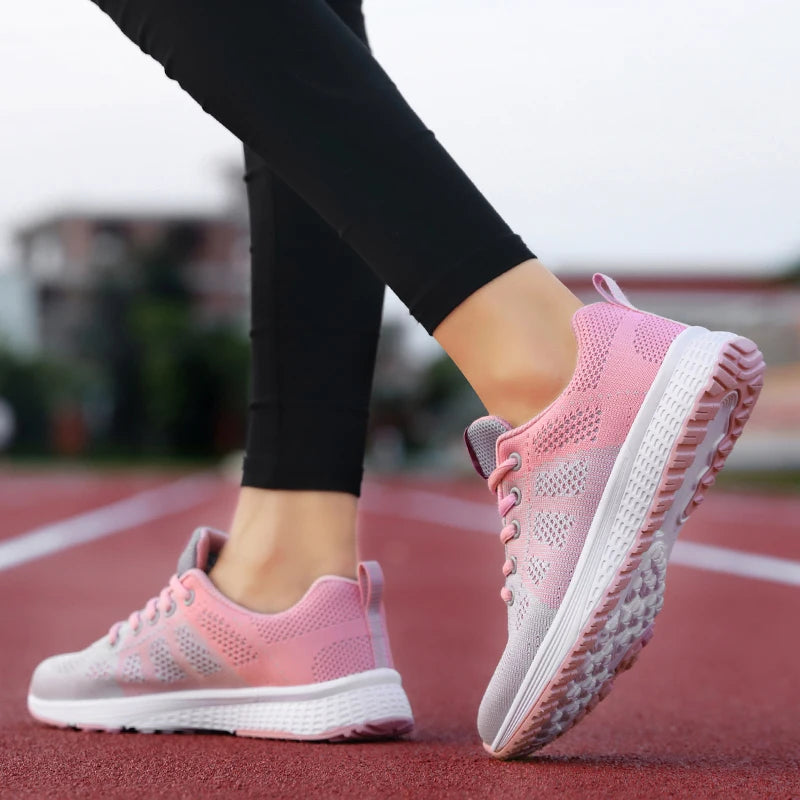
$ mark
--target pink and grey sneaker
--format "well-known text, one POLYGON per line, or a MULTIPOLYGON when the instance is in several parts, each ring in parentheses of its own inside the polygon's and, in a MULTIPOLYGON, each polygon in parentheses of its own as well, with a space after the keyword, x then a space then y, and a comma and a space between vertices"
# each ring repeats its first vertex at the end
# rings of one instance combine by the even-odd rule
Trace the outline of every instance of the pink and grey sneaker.
POLYGON ((398 673, 393 667, 382 602, 383 577, 377 562, 360 563, 357 581, 328 575, 317 579, 297 605, 282 613, 264 614, 247 610, 220 594, 205 574, 226 540, 225 534, 202 527, 195 532, 179 560, 177 573, 160 595, 82 652, 48 658, 35 669, 28 696, 29 711, 37 720, 58 726, 113 731, 128 729, 141 731, 214 730, 255 737, 310 740, 332 740, 394 737, 412 730, 412 713, 398 673))
POLYGON ((597 274, 593 283, 606 301, 580 308, 572 320, 578 346, 578 362, 569 386, 545 411, 516 429, 497 417, 481 417, 464 434, 473 462, 498 498, 506 556, 502 597, 508 605, 508 642, 481 704, 477 726, 487 751, 498 758, 521 757, 547 744, 575 724, 609 692, 616 674, 629 667, 652 635, 654 618, 662 606, 668 556, 683 522, 702 501, 747 421, 762 386, 763 358, 754 343, 735 334, 687 326, 635 309, 611 278, 597 274))

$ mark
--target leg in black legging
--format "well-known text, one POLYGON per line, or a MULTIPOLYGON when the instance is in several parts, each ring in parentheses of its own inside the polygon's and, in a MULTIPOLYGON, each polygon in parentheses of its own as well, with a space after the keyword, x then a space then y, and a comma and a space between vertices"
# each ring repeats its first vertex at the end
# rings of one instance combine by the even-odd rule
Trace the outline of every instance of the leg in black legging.
POLYGON ((162 64, 167 72, 211 114, 262 157, 272 170, 313 207, 400 297, 430 332, 464 299, 497 276, 533 256, 524 244, 508 227, 408 105, 366 47, 322 0, 203 0, 95 0, 133 41, 162 64))
MULTIPOLYGON (((261 157, 272 172, 299 196, 393 289, 451 356, 481 397, 521 399, 517 406, 538 410, 553 388, 563 389, 562 373, 572 368, 575 346, 569 320, 578 301, 537 262, 520 238, 514 234, 411 109, 364 44, 322 0, 272 0, 256 3, 234 0, 95 0, 144 51, 151 54, 203 107, 261 157)), ((228 542, 209 577, 233 601, 261 611, 279 611, 295 603, 319 575, 355 575, 356 497, 347 491, 289 491, 242 487, 228 542)), ((289 324, 310 296, 331 307, 323 311, 328 324, 354 312, 342 265, 331 264, 331 276, 308 275, 307 290, 291 289, 293 308, 280 308, 268 317, 284 340, 271 342, 282 381, 296 332, 289 324)), ((354 361, 323 365, 327 338, 317 342, 309 369, 327 369, 326 387, 340 386, 334 371, 350 369, 354 361)), ((292 447, 291 428, 285 421, 266 431, 259 453, 268 452, 282 436, 282 447, 292 447)), ((313 470, 320 459, 334 459, 335 435, 327 431, 326 450, 295 454, 313 470)), ((360 343, 355 358, 371 362, 372 339, 360 343)), ((326 396, 324 402, 335 409, 340 397, 326 396)), ((284 292, 284 274, 293 271, 282 265, 279 286, 284 292)), ((359 306, 360 324, 371 324, 359 306)), ((504 405, 488 408, 503 417, 504 405)), ((265 395, 268 408, 279 395, 265 395)), ((275 222, 278 240, 284 226, 275 222)), ((302 425, 302 411, 292 418, 302 425)))
MULTIPOLYGON (((246 180, 252 241, 251 302, 251 396, 243 485, 256 488, 340 491, 358 495, 360 490, 370 394, 385 285, 323 219, 270 169, 261 157, 245 145, 246 180)), ((327 0, 339 17, 366 43, 366 34, 360 0, 327 0)))

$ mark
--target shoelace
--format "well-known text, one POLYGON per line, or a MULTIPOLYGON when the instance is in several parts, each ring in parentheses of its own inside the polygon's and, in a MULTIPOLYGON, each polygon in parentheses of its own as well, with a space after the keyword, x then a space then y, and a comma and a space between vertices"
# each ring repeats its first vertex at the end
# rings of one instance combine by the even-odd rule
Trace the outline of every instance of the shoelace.
MULTIPOLYGON (((500 485, 507 474, 511 471, 519 469, 521 462, 520 456, 513 452, 506 460, 497 465, 488 478, 489 489, 498 497, 498 510, 501 518, 505 518, 513 507, 517 506, 521 499, 521 492, 515 487, 505 496, 501 495, 500 485)), ((518 520, 512 520, 501 529, 500 538, 504 546, 521 534, 518 520)), ((506 578, 516 571, 516 560, 510 557, 504 562, 502 570, 503 574, 506 578)), ((513 601, 513 592, 505 586, 501 590, 500 595, 504 602, 510 605, 513 601)))
MULTIPOLYGON (((142 610, 135 611, 128 617, 127 622, 134 632, 138 634, 144 619, 154 625, 162 612, 168 617, 174 612, 177 606, 175 599, 176 597, 188 605, 193 600, 194 592, 185 587, 176 574, 170 578, 168 585, 162 590, 158 596, 150 599, 142 610)), ((121 628, 126 622, 122 621, 114 624, 110 629, 108 634, 111 645, 115 645, 119 639, 121 628)))

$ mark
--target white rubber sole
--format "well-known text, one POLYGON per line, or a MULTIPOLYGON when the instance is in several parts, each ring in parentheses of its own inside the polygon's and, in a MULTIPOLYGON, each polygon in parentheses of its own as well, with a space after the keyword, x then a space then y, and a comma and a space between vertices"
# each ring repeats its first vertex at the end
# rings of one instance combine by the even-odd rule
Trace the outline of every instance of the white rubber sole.
POLYGON ((614 673, 629 666, 652 635, 652 621, 661 608, 668 555, 689 512, 698 504, 739 435, 760 389, 764 362, 754 344, 731 333, 689 327, 673 343, 619 453, 565 597, 493 742, 484 746, 493 755, 503 758, 518 757, 536 750, 571 727, 610 690, 614 673))
POLYGON ((254 737, 317 740, 388 738, 410 731, 413 726, 412 712, 398 672, 388 668, 381 668, 317 684, 286 687, 263 687, 221 690, 198 690, 90 700, 46 700, 28 695, 28 708, 33 717, 48 724, 85 730, 159 732, 213 730, 254 737))

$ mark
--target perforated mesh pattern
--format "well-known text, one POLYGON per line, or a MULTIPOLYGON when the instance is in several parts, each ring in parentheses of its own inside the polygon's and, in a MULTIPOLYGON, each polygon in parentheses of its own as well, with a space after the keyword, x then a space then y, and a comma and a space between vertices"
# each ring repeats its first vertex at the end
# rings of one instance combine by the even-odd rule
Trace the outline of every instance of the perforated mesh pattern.
POLYGON ((123 681, 129 683, 140 683, 144 682, 144 676, 141 659, 140 655, 135 653, 128 656, 124 662, 121 676, 123 681))
POLYGON ((596 388, 607 359, 612 340, 627 310, 611 304, 599 304, 591 306, 592 312, 587 314, 579 314, 576 318, 576 325, 580 338, 580 362, 569 391, 586 391, 596 388))
POLYGON ((374 660, 369 636, 362 636, 335 642, 319 651, 312 664, 312 673, 316 681, 325 681, 368 670, 374 668, 374 660))
POLYGON ((636 327, 633 344, 636 353, 646 360, 652 363, 662 363, 668 349, 672 342, 682 330, 684 326, 674 322, 657 317, 647 316, 636 327))
POLYGON ((577 496, 583 493, 586 487, 586 481, 588 469, 586 460, 579 460, 559 465, 555 469, 538 473, 535 479, 535 494, 540 496, 561 497, 577 496))
POLYGON ((107 660, 94 662, 88 666, 86 677, 91 680, 103 680, 111 678, 112 674, 112 668, 111 663, 107 660))
POLYGON ((567 444, 577 444, 584 441, 595 441, 600 426, 601 410, 599 406, 575 409, 567 415, 544 426, 541 432, 537 433, 534 443, 534 450, 538 453, 550 452, 567 444))
POLYGON ((219 671, 222 667, 209 651, 198 639, 188 626, 179 626, 175 633, 177 642, 182 654, 187 660, 192 668, 204 675, 209 675, 219 671))
POLYGON ((177 662, 173 659, 166 641, 162 638, 157 638, 151 644, 149 650, 149 656, 157 678, 163 682, 174 682, 182 679, 186 677, 185 673, 177 662))
POLYGON ((84 660, 82 652, 76 654, 61 656, 54 665, 54 669, 60 674, 72 674, 79 669, 84 660))
POLYGON ((271 643, 293 638, 317 630, 364 618, 357 587, 343 587, 340 582, 319 584, 315 591, 316 602, 313 613, 292 610, 261 619, 256 622, 256 627, 266 642, 271 643))
POLYGON ((552 547, 563 548, 569 534, 576 520, 573 514, 563 513, 540 512, 536 514, 533 529, 533 536, 538 540, 552 547))
POLYGON ((550 566, 550 563, 537 557, 534 557, 529 561, 527 569, 529 578, 534 585, 539 584, 545 577, 550 566))
POLYGON ((530 606, 530 598, 528 594, 523 593, 515 603, 515 629, 518 630, 522 625, 530 606))
POLYGON ((467 430, 467 438, 472 451, 471 455, 483 477, 487 478, 496 466, 496 442, 500 435, 504 433, 509 429, 498 419, 493 417, 483 417, 472 423, 467 430))
POLYGON ((240 666, 254 660, 258 657, 257 651, 252 647, 244 636, 238 632, 220 616, 211 612, 207 609, 203 608, 199 617, 199 622, 210 638, 219 648, 233 666, 240 666))

